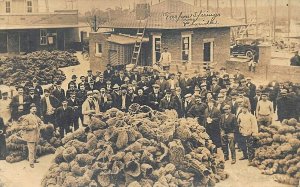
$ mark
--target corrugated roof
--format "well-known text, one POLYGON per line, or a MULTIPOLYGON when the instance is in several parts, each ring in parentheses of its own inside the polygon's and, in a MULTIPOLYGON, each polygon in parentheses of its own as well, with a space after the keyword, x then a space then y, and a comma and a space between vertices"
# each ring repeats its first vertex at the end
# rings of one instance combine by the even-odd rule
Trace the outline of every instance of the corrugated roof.
MULTIPOLYGON (((124 45, 129 44, 134 44, 136 41, 136 36, 132 36, 122 35, 111 34, 111 35, 107 40, 107 41, 120 44, 124 45)), ((144 37, 143 40, 143 42, 149 42, 149 38, 144 37)), ((139 39, 141 39, 140 36, 139 39)))
MULTIPOLYGON (((200 28, 205 28, 226 27, 239 26, 244 24, 240 22, 223 16, 219 14, 214 12, 210 12, 204 9, 199 9, 199 7, 195 7, 187 3, 183 2, 179 0, 167 0, 157 4, 150 6, 150 16, 148 19, 147 29, 177 29, 200 28)), ((134 11, 117 19, 113 21, 106 23, 101 26, 104 28, 143 28, 145 20, 141 21, 137 20, 134 11)))

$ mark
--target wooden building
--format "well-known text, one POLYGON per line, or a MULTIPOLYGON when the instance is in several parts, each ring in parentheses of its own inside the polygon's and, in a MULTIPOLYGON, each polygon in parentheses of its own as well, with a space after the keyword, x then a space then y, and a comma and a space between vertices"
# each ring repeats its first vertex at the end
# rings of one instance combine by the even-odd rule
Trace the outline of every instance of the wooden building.
POLYGON ((39 0, 5 0, 0 2, 0 53, 9 54, 17 54, 40 50, 55 50, 53 49, 63 50, 67 49, 71 46, 73 42, 79 42, 78 19, 78 10, 58 10, 53 12, 45 11, 40 11, 39 0))
MULTIPOLYGON (((172 58, 172 65, 180 65, 184 62, 194 66, 201 66, 204 64, 215 64, 218 66, 225 63, 230 57, 230 27, 243 25, 240 23, 225 17, 218 13, 204 10, 179 0, 166 0, 151 6, 147 4, 137 5, 134 12, 123 16, 118 19, 102 25, 103 28, 110 28, 114 31, 110 33, 90 33, 90 54, 91 68, 98 70, 104 70, 107 63, 116 64, 128 64, 130 61, 124 59, 116 63, 111 57, 111 44, 107 36, 111 35, 118 36, 120 41, 128 37, 137 37, 137 32, 145 29, 142 48, 140 54, 139 65, 151 65, 159 60, 163 48, 167 46, 172 58)), ((117 53, 123 53, 121 50, 117 53)), ((128 50, 131 56, 130 50, 128 50)))

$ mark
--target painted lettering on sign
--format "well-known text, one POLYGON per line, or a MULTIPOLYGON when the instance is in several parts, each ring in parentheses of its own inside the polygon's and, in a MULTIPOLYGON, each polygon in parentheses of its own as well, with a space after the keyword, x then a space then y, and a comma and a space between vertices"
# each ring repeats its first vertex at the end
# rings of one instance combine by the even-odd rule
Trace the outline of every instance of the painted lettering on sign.
POLYGON ((200 10, 202 11, 190 13, 178 12, 167 12, 163 13, 163 15, 167 21, 176 22, 182 22, 184 26, 193 26, 208 25, 212 25, 219 24, 218 19, 218 17, 222 16, 219 14, 221 13, 213 13, 206 11, 200 10))

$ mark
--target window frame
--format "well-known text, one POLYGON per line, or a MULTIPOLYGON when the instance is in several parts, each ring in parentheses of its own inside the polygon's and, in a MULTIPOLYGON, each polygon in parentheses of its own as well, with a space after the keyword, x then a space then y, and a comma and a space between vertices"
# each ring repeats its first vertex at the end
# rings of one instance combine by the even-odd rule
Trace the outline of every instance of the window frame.
POLYGON ((48 34, 47 29, 40 29, 40 45, 47 45, 48 43, 48 34), (44 30, 45 35, 42 35, 42 34, 44 30), (43 40, 43 37, 45 39, 43 40), (46 42, 42 42, 44 41, 45 41, 46 42))
POLYGON ((184 51, 188 51, 188 57, 187 61, 191 61, 192 59, 192 46, 191 48, 192 40, 192 34, 182 34, 181 37, 181 59, 182 61, 186 61, 186 59, 183 59, 183 53, 184 51), (184 49, 184 38, 188 38, 188 49, 184 49))
POLYGON ((10 0, 6 0, 5 3, 5 13, 11 13, 11 1, 10 0), (8 5, 9 5, 9 6, 8 7, 8 5), (9 11, 8 12, 8 10, 9 10, 9 11))
POLYGON ((95 56, 101 57, 103 53, 103 44, 101 43, 96 42, 95 45, 95 56), (99 50, 99 48, 100 49, 100 53, 99 50), (100 44, 100 48, 99 47, 100 44))
POLYGON ((26 3, 26 12, 29 13, 33 13, 33 1, 31 0, 27 0, 26 3), (31 3, 30 7, 29 5, 28 2, 29 3, 31 3), (30 10, 32 11, 29 11, 30 10))

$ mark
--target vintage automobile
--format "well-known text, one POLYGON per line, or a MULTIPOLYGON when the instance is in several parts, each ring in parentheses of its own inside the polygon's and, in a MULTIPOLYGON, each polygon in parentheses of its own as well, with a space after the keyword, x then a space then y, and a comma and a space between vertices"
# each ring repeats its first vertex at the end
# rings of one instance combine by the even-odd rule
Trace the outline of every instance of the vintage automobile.
POLYGON ((252 57, 254 53, 254 52, 258 52, 258 45, 260 40, 256 38, 239 38, 241 39, 236 39, 233 45, 231 45, 230 50, 230 54, 235 57, 240 56, 245 56, 249 58, 253 58, 252 57))

